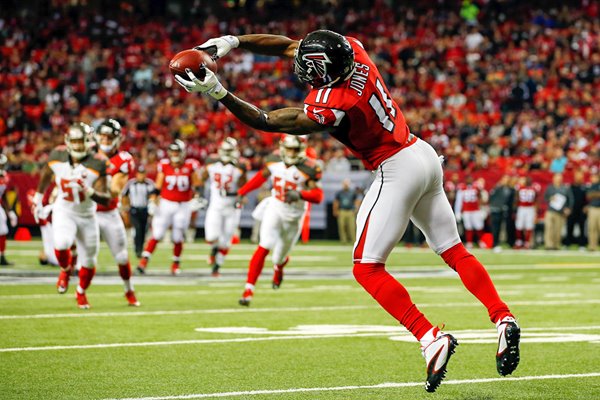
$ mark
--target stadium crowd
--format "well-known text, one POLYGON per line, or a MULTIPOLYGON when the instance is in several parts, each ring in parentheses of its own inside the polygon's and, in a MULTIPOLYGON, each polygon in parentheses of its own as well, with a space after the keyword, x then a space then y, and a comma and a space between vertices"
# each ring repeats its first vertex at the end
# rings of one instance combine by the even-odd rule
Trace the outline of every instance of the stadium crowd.
MULTIPOLYGON (((190 10, 180 10, 181 18, 168 18, 134 3, 115 2, 119 7, 101 14, 77 2, 52 1, 19 14, 0 11, 0 148, 8 157, 8 170, 36 172, 54 146, 61 142, 65 127, 74 120, 96 124, 108 117, 121 121, 126 137, 123 145, 146 169, 151 178, 155 173, 157 162, 175 137, 186 141, 188 154, 202 161, 227 135, 237 139, 243 154, 257 170, 264 156, 274 151, 277 137, 256 132, 239 122, 224 107, 204 96, 189 96, 174 82, 167 63, 174 54, 222 34, 279 33, 298 38, 317 28, 331 28, 361 40, 378 67, 405 115, 412 132, 429 141, 446 159, 445 167, 448 173, 485 171, 516 176, 535 171, 566 174, 570 183, 573 171, 583 172, 586 185, 600 167, 600 17, 597 1, 556 2, 482 1, 436 2, 436 8, 380 0, 373 2, 335 0, 296 2, 283 6, 277 2, 247 2, 246 8, 225 2, 195 1, 190 10)), ((300 105, 307 90, 293 75, 290 62, 237 51, 219 62, 221 79, 240 96, 251 100, 265 109, 300 105)), ((340 171, 362 167, 335 139, 317 135, 309 138, 309 144, 325 163, 325 170, 340 171)), ((495 181, 487 181, 488 190, 495 186, 495 181)))

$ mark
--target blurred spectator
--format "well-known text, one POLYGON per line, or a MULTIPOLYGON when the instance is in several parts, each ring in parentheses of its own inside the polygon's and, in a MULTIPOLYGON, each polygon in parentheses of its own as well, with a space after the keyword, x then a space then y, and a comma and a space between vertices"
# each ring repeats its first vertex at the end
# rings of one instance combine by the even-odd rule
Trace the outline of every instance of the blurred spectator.
POLYGON ((356 212, 360 205, 360 200, 355 190, 351 190, 351 183, 349 179, 344 179, 342 182, 342 189, 336 193, 332 208, 333 215, 337 220, 339 237, 341 242, 345 244, 350 244, 355 242, 356 236, 356 212))
POLYGON ((597 251, 600 237, 600 172, 596 171, 592 176, 591 183, 586 192, 586 197, 588 202, 587 206, 588 224, 588 249, 591 251, 597 251))
POLYGON ((325 170, 327 173, 343 174, 351 171, 351 165, 350 161, 346 158, 344 154, 344 150, 340 148, 335 150, 333 155, 326 165, 325 170))
POLYGON ((463 223, 465 234, 465 239, 467 248, 472 248, 475 240, 481 240, 483 232, 485 217, 482 208, 483 204, 487 203, 487 193, 483 187, 473 182, 473 178, 470 175, 466 177, 466 183, 460 185, 457 193, 454 211, 457 221, 463 223))
POLYGON ((552 185, 548 186, 544 195, 544 199, 547 204, 547 208, 544 221, 544 241, 546 249, 551 250, 557 250, 561 245, 561 237, 566 217, 570 214, 573 204, 573 196, 570 188, 563 184, 563 178, 562 174, 555 174, 553 177, 552 185))
POLYGON ((556 174, 560 174, 564 173, 568 160, 566 156, 565 158, 564 151, 560 148, 556 148, 554 157, 550 164, 550 172, 556 174))
POLYGON ((586 190, 584 178, 584 174, 580 171, 576 171, 574 174, 574 180, 570 187, 573 199, 573 204, 571 212, 567 219, 567 224, 566 245, 568 246, 574 244, 578 245, 581 248, 585 248, 586 241, 585 234, 585 229, 586 215, 584 211, 586 200, 586 190), (574 234, 575 228, 577 226, 578 235, 576 239, 574 234))
POLYGON ((512 209, 512 203, 514 202, 515 192, 514 188, 509 185, 509 176, 504 174, 495 187, 491 190, 489 198, 490 220, 493 239, 493 249, 500 250, 500 239, 502 231, 502 226, 506 231, 506 226, 505 222, 509 213, 512 209))

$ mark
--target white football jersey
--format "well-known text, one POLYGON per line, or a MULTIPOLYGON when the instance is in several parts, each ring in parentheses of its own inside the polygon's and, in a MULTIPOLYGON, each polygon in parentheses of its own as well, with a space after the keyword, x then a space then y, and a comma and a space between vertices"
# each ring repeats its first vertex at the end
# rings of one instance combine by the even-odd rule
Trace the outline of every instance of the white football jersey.
POLYGON ((106 175, 107 161, 105 157, 93 154, 87 156, 78 163, 74 165, 65 146, 59 146, 50 153, 48 164, 54 174, 56 186, 59 190, 54 204, 54 208, 61 208, 82 215, 88 215, 93 214, 96 210, 96 203, 81 191, 81 186, 76 182, 80 180, 84 181, 86 186, 93 187, 96 180, 100 178, 105 179, 106 175))
POLYGON ((224 163, 217 158, 210 158, 207 162, 205 167, 210 179, 210 201, 209 206, 212 208, 216 207, 220 209, 227 208, 235 208, 237 190, 239 189, 238 184, 240 178, 247 170, 246 163, 240 161, 235 164, 229 163, 224 163))
POLYGON ((307 159, 295 165, 288 166, 278 157, 269 157, 266 161, 266 165, 271 174, 270 178, 272 186, 271 195, 274 200, 269 203, 269 207, 273 207, 285 219, 300 219, 306 210, 307 202, 302 199, 292 203, 285 203, 285 192, 293 190, 301 191, 307 189, 307 183, 309 180, 318 181, 321 177, 321 170, 317 163, 313 160, 307 159))

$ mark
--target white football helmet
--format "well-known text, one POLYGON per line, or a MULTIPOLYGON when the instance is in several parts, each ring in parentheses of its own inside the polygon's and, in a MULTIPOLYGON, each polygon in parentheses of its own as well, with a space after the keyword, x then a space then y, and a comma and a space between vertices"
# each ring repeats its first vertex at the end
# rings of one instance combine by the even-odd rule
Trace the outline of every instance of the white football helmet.
POLYGON ((237 142, 235 138, 228 137, 223 140, 220 145, 218 150, 218 154, 220 159, 222 163, 231 163, 236 161, 240 157, 240 153, 237 146, 237 142))
POLYGON ((306 158, 306 140, 302 137, 290 135, 284 135, 280 141, 280 153, 281 157, 285 164, 290 165, 298 164, 306 158))
POLYGON ((65 135, 65 142, 68 151, 71 157, 76 160, 80 160, 90 154, 95 145, 93 134, 93 128, 89 125, 83 122, 79 122, 71 125, 68 129, 68 131, 65 135))
POLYGON ((95 133, 95 139, 98 144, 100 149, 105 153, 110 155, 117 149, 118 149, 123 139, 122 134, 122 129, 120 124, 117 120, 113 119, 106 119, 99 125, 95 133), (103 139, 103 137, 107 137, 107 139, 103 139))
POLYGON ((181 139, 177 139, 169 145, 167 151, 169 159, 173 164, 180 164, 185 160, 186 156, 185 144, 181 139))

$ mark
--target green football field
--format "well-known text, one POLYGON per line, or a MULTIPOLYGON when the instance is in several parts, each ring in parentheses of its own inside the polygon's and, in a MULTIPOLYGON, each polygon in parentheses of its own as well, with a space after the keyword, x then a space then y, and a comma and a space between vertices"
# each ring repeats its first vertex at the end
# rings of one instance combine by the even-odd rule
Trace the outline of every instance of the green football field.
POLYGON ((236 304, 243 289, 247 264, 255 245, 234 245, 221 278, 211 278, 206 263, 207 245, 196 243, 185 246, 181 276, 169 277, 170 244, 161 243, 145 277, 134 276, 140 308, 127 307, 117 271, 104 245, 101 251, 98 272, 87 294, 92 310, 76 309, 73 283, 66 295, 57 295, 54 285, 57 269, 37 265, 38 242, 8 243, 7 257, 16 265, 0 269, 0 399, 279 399, 452 399, 475 400, 514 399, 600 399, 600 254, 574 251, 545 252, 541 251, 474 251, 488 268, 501 294, 516 314, 522 328, 521 365, 510 378, 500 378, 495 369, 496 336, 485 309, 463 287, 456 274, 429 250, 397 248, 388 262, 389 269, 408 289, 413 299, 433 323, 446 324, 445 330, 454 334, 461 343, 449 365, 447 378, 434 395, 424 392, 425 364, 416 341, 352 279, 350 249, 328 241, 296 246, 281 289, 274 291, 270 285, 272 270, 268 263, 258 284, 254 300, 248 309, 236 304))

